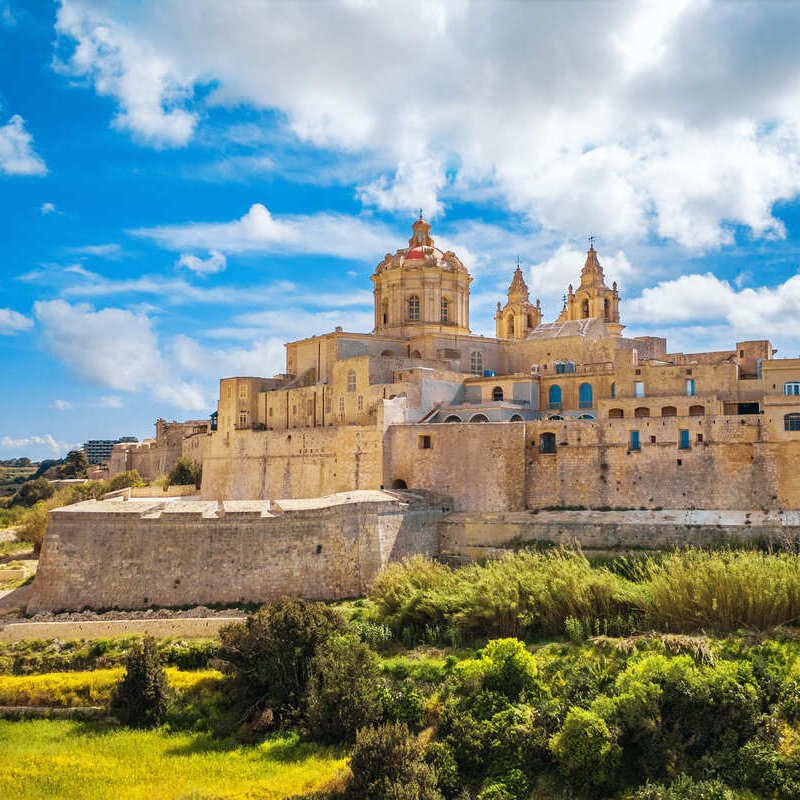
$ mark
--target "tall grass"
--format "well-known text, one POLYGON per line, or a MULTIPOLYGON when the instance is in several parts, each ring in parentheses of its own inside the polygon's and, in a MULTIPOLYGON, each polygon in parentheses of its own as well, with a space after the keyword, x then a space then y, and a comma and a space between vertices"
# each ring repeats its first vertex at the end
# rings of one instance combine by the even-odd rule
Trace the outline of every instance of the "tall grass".
POLYGON ((565 624, 587 633, 626 633, 636 629, 654 629, 666 632, 731 631, 741 628, 765 629, 781 625, 800 625, 800 555, 725 550, 721 551, 687 550, 636 559, 622 569, 616 564, 593 567, 581 553, 558 550, 546 552, 520 552, 490 562, 453 569, 418 558, 388 567, 370 589, 378 616, 404 640, 459 641, 505 636, 531 638, 565 632, 565 624))
POLYGON ((274 739, 257 746, 239 746, 225 740, 215 740, 204 734, 168 734, 162 730, 148 731, 117 730, 73 722, 36 720, 20 722, 0 722, 0 797, 18 800, 124 798, 128 800, 198 800, 216 798, 228 800, 276 800, 318 789, 345 768, 345 758, 337 750, 299 742, 295 737, 274 739))
POLYGON ((794 625, 800 622, 800 557, 793 554, 768 554, 744 551, 707 552, 694 550, 687 550, 671 554, 660 562, 650 561, 645 567, 645 580, 639 584, 638 605, 650 626, 665 631, 688 632, 702 629, 730 631, 740 628, 764 629, 780 625, 794 625))

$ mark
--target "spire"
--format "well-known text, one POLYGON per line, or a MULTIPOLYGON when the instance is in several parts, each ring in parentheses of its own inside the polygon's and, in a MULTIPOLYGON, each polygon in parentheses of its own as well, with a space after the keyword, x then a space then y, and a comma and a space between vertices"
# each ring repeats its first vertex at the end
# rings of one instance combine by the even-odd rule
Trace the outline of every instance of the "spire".
POLYGON ((523 300, 527 301, 529 297, 529 290, 524 278, 518 259, 517 264, 512 281, 508 289, 509 300, 523 300))
POLYGON ((604 285, 604 273, 597 257, 597 253, 593 245, 595 236, 589 236, 590 246, 588 251, 586 260, 581 272, 581 287, 592 286, 600 286, 604 285))
POLYGON ((414 223, 412 227, 412 236, 409 241, 409 247, 412 248, 423 246, 433 246, 434 242, 430 235, 431 226, 428 222, 424 220, 422 213, 422 208, 419 211, 419 217, 414 223))

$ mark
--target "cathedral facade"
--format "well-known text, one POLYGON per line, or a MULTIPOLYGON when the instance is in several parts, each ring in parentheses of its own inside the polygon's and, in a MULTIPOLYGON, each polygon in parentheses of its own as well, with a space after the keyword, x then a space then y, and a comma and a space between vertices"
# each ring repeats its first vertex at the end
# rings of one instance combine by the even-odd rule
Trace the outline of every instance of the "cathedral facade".
POLYGON ((565 287, 564 305, 556 319, 545 322, 540 301, 533 300, 519 265, 513 274, 505 300, 497 303, 494 338, 472 334, 469 325, 470 273, 455 253, 436 248, 429 223, 419 216, 406 247, 385 255, 373 273, 374 329, 369 334, 337 330, 286 344, 286 372, 272 377, 234 377, 221 379, 217 428, 203 447, 203 496, 210 499, 310 497, 358 489, 421 489, 451 497, 457 511, 483 511, 575 507, 598 508, 696 508, 785 510, 800 508, 800 365, 800 359, 779 359, 768 340, 737 342, 730 350, 689 353, 670 352, 663 337, 625 337, 616 282, 609 286, 595 248, 590 246, 576 286, 565 287))

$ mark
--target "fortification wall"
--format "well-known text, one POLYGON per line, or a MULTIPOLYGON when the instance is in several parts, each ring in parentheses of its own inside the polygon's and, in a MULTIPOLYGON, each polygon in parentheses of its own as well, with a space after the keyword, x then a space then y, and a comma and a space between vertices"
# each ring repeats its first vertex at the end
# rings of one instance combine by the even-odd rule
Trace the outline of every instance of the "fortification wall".
POLYGON ((286 501, 288 511, 272 514, 267 503, 142 500, 90 501, 52 511, 28 611, 147 607, 268 601, 286 595, 318 599, 337 599, 361 595, 386 562, 417 552, 435 555, 438 544, 436 523, 450 507, 381 492, 356 492, 302 503, 286 501))
POLYGON ((705 510, 699 511, 666 510, 611 512, 587 511, 520 512, 489 514, 465 512, 451 514, 439 523, 440 556, 447 561, 457 563, 497 556, 505 552, 531 546, 579 546, 586 553, 667 549, 689 545, 697 547, 737 542, 759 541, 783 544, 800 541, 800 512, 778 512, 705 510))
POLYGON ((378 427, 340 426, 327 428, 302 428, 280 431, 256 431, 246 430, 215 433, 206 440, 203 462, 203 478, 201 496, 205 499, 261 499, 318 497, 340 492, 363 489, 379 489, 382 483, 382 436, 378 427))
POLYGON ((410 489, 423 489, 450 495, 458 511, 511 511, 557 507, 760 509, 800 508, 800 479, 796 465, 800 462, 800 442, 767 441, 759 416, 717 416, 713 417, 661 417, 614 420, 548 420, 531 422, 392 426, 388 429, 384 463, 384 479, 388 488, 401 480, 410 489), (542 437, 549 433, 555 437, 555 453, 542 453, 542 437), (630 433, 639 432, 640 450, 630 450, 630 433), (689 448, 680 448, 680 430, 688 430, 689 448))

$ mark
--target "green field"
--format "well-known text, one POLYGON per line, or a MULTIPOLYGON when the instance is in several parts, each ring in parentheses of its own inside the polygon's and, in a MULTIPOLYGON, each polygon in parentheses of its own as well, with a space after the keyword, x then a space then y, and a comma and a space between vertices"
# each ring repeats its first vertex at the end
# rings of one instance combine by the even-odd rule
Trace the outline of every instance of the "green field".
POLYGON ((122 798, 129 800, 273 800, 313 790, 335 777, 345 766, 345 758, 336 750, 299 742, 293 737, 272 740, 256 746, 240 746, 202 734, 172 733, 105 728, 101 725, 65 721, 36 720, 16 722, 0 721, 0 796, 6 800, 95 800, 99 798, 122 798))

